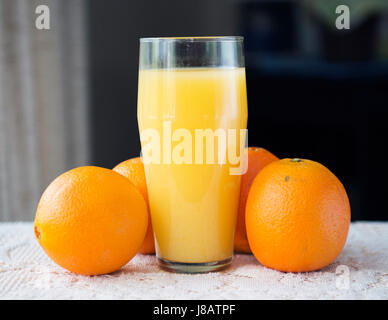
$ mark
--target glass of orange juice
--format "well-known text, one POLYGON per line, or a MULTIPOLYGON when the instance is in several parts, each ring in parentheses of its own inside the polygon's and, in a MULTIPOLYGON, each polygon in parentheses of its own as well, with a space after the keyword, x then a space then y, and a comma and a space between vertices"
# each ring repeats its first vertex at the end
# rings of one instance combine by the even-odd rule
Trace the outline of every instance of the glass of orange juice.
POLYGON ((140 38, 140 53, 138 91, 138 120, 153 228, 155 237, 156 253, 160 266, 170 271, 191 273, 215 271, 225 267, 232 263, 234 234, 239 200, 240 177, 244 170, 242 158, 246 141, 247 107, 245 72, 242 37, 181 37, 179 38, 140 38))

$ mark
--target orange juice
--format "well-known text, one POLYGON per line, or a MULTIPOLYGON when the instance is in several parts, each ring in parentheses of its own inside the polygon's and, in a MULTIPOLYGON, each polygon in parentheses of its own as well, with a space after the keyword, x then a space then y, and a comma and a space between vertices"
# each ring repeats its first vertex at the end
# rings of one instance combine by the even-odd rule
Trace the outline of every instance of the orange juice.
MULTIPOLYGON (((145 163, 145 167, 153 228, 155 235, 157 257, 175 262, 190 263, 204 263, 220 261, 231 258, 233 254, 233 240, 239 200, 240 175, 231 175, 230 168, 236 166, 226 159, 223 164, 218 153, 219 142, 216 138, 214 145, 203 144, 203 150, 196 150, 195 137, 198 129, 215 131, 220 128, 226 132, 230 129, 240 130, 246 128, 247 118, 247 108, 245 74, 245 68, 205 68, 147 69, 139 71, 138 106, 138 120, 140 133, 147 129, 153 129, 159 134, 161 145, 160 163, 145 163), (192 144, 186 145, 185 149, 179 148, 183 140, 192 138, 192 144), (196 158, 198 151, 203 151, 203 163, 199 163, 196 158), (214 152, 215 163, 208 157, 209 151, 214 152), (185 129, 185 135, 178 130, 185 129), (179 161, 173 159, 180 156, 179 161)), ((226 147, 226 155, 235 144, 228 140, 226 147)), ((147 143, 142 141, 143 154, 147 143)))

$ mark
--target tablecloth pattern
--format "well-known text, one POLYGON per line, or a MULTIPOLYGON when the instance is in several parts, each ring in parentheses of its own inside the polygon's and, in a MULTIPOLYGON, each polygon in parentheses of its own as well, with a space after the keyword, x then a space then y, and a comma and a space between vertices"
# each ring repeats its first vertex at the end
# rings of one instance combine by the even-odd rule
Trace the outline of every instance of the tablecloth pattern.
POLYGON ((319 271, 306 273, 283 273, 261 266, 252 255, 236 255, 231 267, 222 272, 192 275, 168 273, 159 269, 154 255, 138 255, 120 270, 109 275, 95 276, 84 276, 72 274, 58 266, 49 259, 40 247, 34 237, 33 224, 29 222, 19 223, 0 223, 0 299, 193 299, 197 300, 206 299, 388 299, 388 223, 376 222, 359 222, 351 224, 349 235, 345 248, 335 262, 319 271))

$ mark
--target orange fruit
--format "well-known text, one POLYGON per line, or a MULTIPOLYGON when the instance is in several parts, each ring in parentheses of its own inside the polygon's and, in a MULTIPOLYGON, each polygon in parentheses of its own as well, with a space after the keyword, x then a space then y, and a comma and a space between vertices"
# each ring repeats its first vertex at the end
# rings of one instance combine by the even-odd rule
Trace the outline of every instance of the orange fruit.
POLYGON ((143 196, 147 204, 148 210, 149 221, 146 236, 142 245, 138 253, 147 254, 155 254, 155 249, 154 238, 151 220, 149 206, 148 201, 148 197, 146 181, 144 166, 141 158, 137 157, 122 162, 112 169, 130 180, 139 190, 143 196))
POLYGON ((36 237, 40 245, 52 260, 64 268, 75 273, 86 275, 93 275, 110 273, 124 266, 138 251, 144 239, 148 223, 147 205, 142 195, 131 182, 112 170, 90 166, 71 170, 57 177, 45 190, 39 202, 36 214, 34 228, 36 237))
POLYGON ((240 196, 239 203, 239 208, 237 221, 235 233, 234 246, 234 250, 237 252, 247 253, 251 253, 246 233, 245 213, 246 203, 248 195, 249 190, 253 181, 256 176, 265 166, 274 161, 278 160, 278 158, 264 148, 252 147, 247 148, 248 170, 241 178, 240 196))
POLYGON ((345 190, 338 178, 325 167, 317 162, 301 159, 284 159, 272 163, 265 167, 256 177, 249 192, 246 208, 246 220, 247 234, 250 247, 257 260, 267 267, 288 272, 301 272, 317 270, 331 263, 341 252, 346 242, 350 221, 350 204, 345 190))

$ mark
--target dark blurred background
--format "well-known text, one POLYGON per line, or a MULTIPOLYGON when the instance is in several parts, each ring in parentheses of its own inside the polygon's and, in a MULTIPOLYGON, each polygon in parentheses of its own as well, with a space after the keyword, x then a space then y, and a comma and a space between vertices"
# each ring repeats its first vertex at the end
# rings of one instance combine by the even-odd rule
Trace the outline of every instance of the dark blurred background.
MULTIPOLYGON (((46 172, 45 178, 39 180, 39 188, 29 198, 33 208, 43 189, 57 174, 77 165, 93 164, 110 168, 122 161, 139 155, 140 149, 136 112, 139 38, 150 36, 196 36, 241 35, 245 38, 249 123, 249 145, 264 147, 279 157, 297 157, 315 160, 327 166, 343 183, 349 195, 352 208, 352 220, 388 220, 388 210, 384 206, 387 174, 383 162, 386 145, 386 121, 388 112, 388 1, 372 1, 366 5, 367 0, 312 0, 308 1, 286 0, 268 0, 246 1, 242 0, 152 1, 97 0, 81 1, 69 0, 59 4, 55 1, 40 1, 53 6, 62 26, 55 26, 55 17, 52 18, 53 30, 60 38, 52 41, 61 43, 70 38, 61 48, 62 56, 58 61, 64 63, 62 83, 71 83, 72 89, 62 94, 62 99, 81 87, 85 98, 65 101, 80 104, 64 131, 64 155, 76 153, 74 145, 86 154, 82 157, 73 157, 50 173, 37 162, 41 172, 46 172), (335 29, 335 6, 348 3, 350 10, 350 30, 335 29), (69 142, 67 136, 74 132, 73 123, 83 117, 86 129, 69 142), (85 71, 75 80, 65 72, 73 65, 85 71), (77 138, 82 136, 85 141, 80 146, 77 138), (73 61, 77 51, 81 59, 73 61), (83 114, 77 114, 85 104, 83 114)), ((3 214, 3 220, 32 219, 31 211, 19 217, 16 208, 14 214, 3 214)), ((51 91, 50 82, 46 82, 46 91, 51 91)), ((1 0, 12 8, 11 1, 1 0)), ((12 210, 12 204, 2 208, 12 210)), ((51 44, 42 40, 43 46, 51 44)), ((72 107, 66 103, 64 109, 72 107)))

